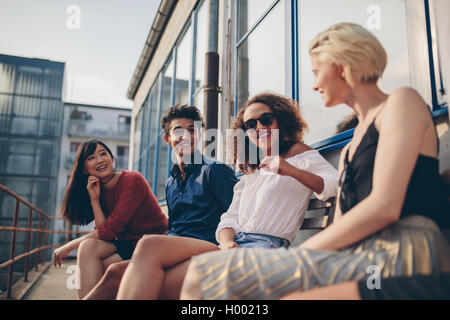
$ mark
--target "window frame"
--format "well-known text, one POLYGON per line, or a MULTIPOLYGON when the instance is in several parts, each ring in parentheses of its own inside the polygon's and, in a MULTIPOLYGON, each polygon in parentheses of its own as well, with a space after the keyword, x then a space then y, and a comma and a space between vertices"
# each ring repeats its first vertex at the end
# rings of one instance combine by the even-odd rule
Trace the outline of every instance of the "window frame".
MULTIPOLYGON (((159 72, 149 91, 145 100, 136 114, 135 121, 141 121, 141 126, 139 151, 133 154, 137 154, 139 159, 138 165, 136 169, 144 175, 156 196, 157 190, 158 179, 161 172, 158 172, 159 164, 159 157, 161 145, 161 138, 164 134, 160 124, 162 113, 163 75, 169 64, 173 61, 173 68, 170 89, 170 105, 175 105, 175 92, 178 48, 184 36, 192 25, 192 57, 188 88, 189 96, 189 104, 192 105, 196 96, 204 90, 202 85, 198 90, 194 90, 195 75, 196 67, 197 41, 197 22, 198 12, 201 6, 205 4, 205 0, 199 0, 191 13, 177 39, 166 62, 159 72), (158 119, 157 124, 156 137, 152 140, 151 133, 152 128, 151 123, 152 108, 157 108, 156 115, 158 119), (159 85, 157 92, 158 96, 156 100, 156 104, 152 106, 151 92, 158 81, 159 85), (155 144, 155 151, 153 156, 154 168, 147 168, 150 162, 149 151, 153 144, 155 144), (142 123, 149 120, 149 124, 144 133, 142 123), (149 181, 149 171, 153 169, 153 176, 152 181, 149 181), (145 134, 147 145, 144 146, 144 136, 145 134), (140 115, 142 118, 137 120, 140 115), (146 104, 149 104, 146 110, 146 104), (145 164, 143 161, 145 156, 145 164)), ((165 178, 170 177, 171 157, 172 149, 169 145, 168 153, 167 168, 165 174, 165 178)), ((165 196, 157 200, 162 204, 165 203, 165 196)), ((132 163, 136 163, 135 158, 132 163)))
MULTIPOLYGON (((299 70, 300 70, 299 62, 300 58, 299 45, 299 23, 298 10, 299 0, 285 0, 285 15, 286 59, 285 63, 286 67, 285 82, 286 80, 285 94, 299 102, 301 93, 299 88, 300 78, 299 70)), ((429 84, 426 83, 427 80, 421 80, 421 85, 427 87, 431 90, 431 111, 434 119, 435 118, 448 113, 448 104, 442 99, 443 87, 440 72, 439 58, 437 54, 437 45, 436 40, 432 38, 436 28, 434 19, 429 0, 423 0, 424 7, 423 12, 426 30, 420 30, 426 33, 428 57, 429 84)), ((234 51, 235 62, 234 65, 234 109, 232 113, 235 118, 238 111, 238 85, 239 81, 238 76, 238 51, 240 46, 255 30, 281 0, 274 0, 256 21, 240 39, 239 36, 239 3, 237 3, 233 14, 235 34, 234 51)), ((311 147, 322 152, 330 151, 341 148, 351 141, 355 128, 333 135, 310 144, 311 147)), ((411 73, 417 73, 419 72, 411 68, 411 73)), ((408 54, 412 50, 409 45, 408 54)), ((407 2, 404 6, 408 6, 407 2)))

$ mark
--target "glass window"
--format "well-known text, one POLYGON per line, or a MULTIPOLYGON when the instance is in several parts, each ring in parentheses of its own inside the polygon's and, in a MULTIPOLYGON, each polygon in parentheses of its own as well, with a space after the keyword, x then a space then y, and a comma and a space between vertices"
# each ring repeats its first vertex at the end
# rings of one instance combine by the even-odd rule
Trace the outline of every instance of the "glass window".
MULTIPOLYGON (((10 117, 11 119, 13 101, 14 97, 10 95, 4 95, 0 94, 0 132, 3 133, 8 133, 10 129, 9 130, 10 117)), ((1 79, 0 82, 1 84, 1 79)))
MULTIPOLYGON (((158 137, 159 141, 158 156, 157 175, 156 196, 159 201, 165 198, 165 182, 167 178, 168 168, 169 150, 168 146, 163 138, 164 132, 161 130, 160 136, 158 137)), ((161 117, 163 117, 167 112, 171 105, 171 89, 173 74, 173 61, 171 60, 166 69, 163 73, 163 85, 162 89, 161 110, 161 117)))
MULTIPOLYGON (((142 106, 143 111, 144 113, 142 127, 142 154, 145 151, 149 143, 148 144, 149 134, 149 124, 150 126, 149 117, 150 112, 149 111, 149 95, 147 95, 147 97, 144 102, 142 106)), ((146 162, 143 162, 143 166, 144 164, 146 162)))
POLYGON ((159 76, 158 78, 153 86, 151 90, 150 97, 151 111, 150 120, 151 124, 150 131, 150 141, 156 141, 157 137, 157 133, 160 125, 158 116, 159 98, 159 76))
POLYGON ((119 115, 118 118, 118 130, 120 134, 129 134, 130 130, 131 117, 129 116, 119 115))
MULTIPOLYGON (((45 212, 49 212, 49 210, 52 206, 53 198, 53 194, 54 184, 49 180, 44 179, 34 180, 33 186, 32 193, 33 191, 32 198, 32 202, 35 206, 39 208, 45 212)), ((44 225, 44 220, 42 223, 42 228, 44 225)))
POLYGON ((37 134, 38 124, 38 119, 28 118, 13 117, 11 120, 11 133, 16 134, 25 134, 23 135, 32 134, 37 134))
POLYGON ((16 75, 16 67, 13 65, 8 64, 0 63, 0 92, 5 93, 13 93, 14 91, 14 86, 16 75))
POLYGON ((53 144, 49 141, 39 141, 36 151, 35 170, 34 174, 37 175, 52 176, 54 173, 56 168, 55 168, 57 156, 55 152, 53 144))
POLYGON ((45 80, 42 95, 45 97, 61 98, 62 94, 63 73, 61 70, 49 69, 45 69, 45 80))
POLYGON ((239 7, 238 9, 239 11, 238 24, 239 22, 238 29, 239 39, 241 39, 247 32, 258 20, 274 1, 275 0, 241 0, 237 2, 239 7))
POLYGON ((150 92, 151 115, 150 116, 150 134, 148 154, 147 167, 147 179, 151 187, 153 188, 154 179, 154 175, 156 151, 156 142, 158 138, 159 121, 158 113, 159 99, 159 78, 158 78, 152 88, 150 92))
POLYGON ((34 141, 12 140, 14 141, 10 141, 8 158, 7 165, 7 173, 12 174, 27 174, 32 175, 34 166, 34 159, 35 147, 36 145, 34 141))
POLYGON ((117 149, 117 167, 121 169, 125 169, 125 171, 128 167, 129 149, 129 147, 127 146, 118 146, 117 149))
MULTIPOLYGON (((410 85, 405 4, 404 0, 396 0, 392 1, 382 0, 377 1, 369 0, 348 0, 344 1, 324 0, 305 1, 298 1, 299 33, 299 51, 300 103, 302 114, 311 129, 305 135, 305 142, 311 144, 332 136, 338 132, 338 126, 349 119, 353 113, 351 109, 345 106, 339 106, 326 109, 323 105, 320 95, 312 89, 314 79, 311 69, 311 61, 308 52, 309 44, 316 34, 333 24, 346 21, 360 24, 373 32, 382 43, 388 54, 388 64, 383 77, 379 82, 380 88, 386 92, 400 86, 410 85), (320 15, 320 20, 316 17, 320 15)), ((347 129, 355 125, 347 126, 347 129)))
POLYGON ((193 38, 193 34, 192 25, 190 25, 186 31, 177 49, 177 60, 175 88, 175 99, 174 103, 189 104, 190 97, 190 93, 189 91, 192 74, 192 58, 193 38))
POLYGON ((204 93, 205 92, 201 91, 199 93, 195 95, 194 100, 194 106, 196 106, 199 110, 203 118, 204 112, 204 93))
POLYGON ((279 1, 277 4, 250 35, 240 45, 238 49, 238 66, 237 75, 238 79, 237 90, 237 106, 239 110, 249 98, 258 93, 265 91, 271 91, 285 94, 285 34, 284 1, 279 1))
POLYGON ((138 113, 135 119, 134 140, 134 151, 133 158, 134 162, 133 166, 134 170, 139 171, 140 148, 141 142, 141 134, 142 114, 142 108, 138 113))
POLYGON ((197 15, 197 25, 196 46, 195 50, 196 50, 195 75, 194 92, 196 92, 203 86, 204 80, 204 76, 205 54, 207 50, 207 25, 206 6, 204 1, 200 7, 199 7, 197 15))
POLYGON ((43 69, 38 67, 24 66, 18 66, 18 70, 16 87, 15 94, 34 95, 42 95, 43 84, 44 80, 43 73, 43 69))

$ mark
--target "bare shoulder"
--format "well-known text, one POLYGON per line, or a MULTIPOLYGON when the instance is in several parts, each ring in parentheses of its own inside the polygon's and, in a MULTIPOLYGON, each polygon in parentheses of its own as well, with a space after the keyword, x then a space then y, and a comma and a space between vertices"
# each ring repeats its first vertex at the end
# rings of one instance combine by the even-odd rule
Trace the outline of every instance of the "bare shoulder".
POLYGON ((428 124, 429 120, 431 119, 429 109, 427 105, 419 93, 414 89, 410 87, 401 87, 392 91, 387 99, 386 104, 376 122, 377 128, 381 124, 380 122, 395 120, 403 122, 411 121, 411 124, 419 122, 428 124))
POLYGON ((387 112, 427 112, 427 106, 425 102, 419 93, 414 89, 410 87, 401 87, 392 91, 387 100, 385 108, 387 112))

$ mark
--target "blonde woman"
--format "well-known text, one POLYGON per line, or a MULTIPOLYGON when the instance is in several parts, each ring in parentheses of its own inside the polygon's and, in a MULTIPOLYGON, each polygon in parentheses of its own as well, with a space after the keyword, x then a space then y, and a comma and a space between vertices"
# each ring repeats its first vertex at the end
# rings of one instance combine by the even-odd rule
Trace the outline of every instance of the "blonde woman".
POLYGON ((382 75, 387 62, 385 50, 375 36, 359 25, 348 23, 340 23, 332 26, 314 37, 309 50, 315 76, 314 89, 321 94, 327 108, 344 103, 354 110, 359 120, 352 141, 343 149, 339 165, 340 181, 335 222, 326 229, 307 240, 297 248, 269 250, 252 248, 205 254, 192 258, 182 289, 182 298, 199 299, 275 299, 293 291, 305 291, 310 289, 352 280, 360 280, 370 272, 379 271, 381 277, 420 274, 432 274, 450 270, 449 247, 439 230, 449 225, 449 209, 438 172, 438 139, 429 109, 419 94, 412 88, 399 88, 387 95, 378 88, 377 81, 382 75))

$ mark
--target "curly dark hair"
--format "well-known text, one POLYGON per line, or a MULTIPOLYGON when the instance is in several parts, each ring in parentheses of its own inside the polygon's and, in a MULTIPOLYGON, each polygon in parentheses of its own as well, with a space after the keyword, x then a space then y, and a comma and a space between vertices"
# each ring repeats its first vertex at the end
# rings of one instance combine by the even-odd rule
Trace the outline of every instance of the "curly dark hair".
POLYGON ((185 104, 176 104, 170 108, 165 115, 161 120, 161 126, 167 136, 170 132, 170 124, 172 120, 177 119, 184 118, 191 119, 194 121, 198 121, 202 122, 202 126, 204 126, 203 120, 199 110, 194 106, 189 106, 185 104))
MULTIPOLYGON (((293 99, 275 93, 267 92, 263 92, 252 97, 238 113, 234 123, 233 130, 240 130, 243 125, 243 117, 245 112, 250 105, 257 103, 261 103, 267 105, 273 112, 278 122, 280 143, 279 144, 279 152, 281 156, 285 155, 288 151, 295 143, 302 142, 304 133, 308 128, 306 121, 301 116, 298 102, 293 99)), ((244 144, 239 146, 237 135, 234 138, 234 165, 238 164, 239 172, 248 173, 258 168, 260 160, 258 151, 258 158, 256 163, 250 163, 249 158, 250 142, 246 133, 244 144), (238 151, 245 155, 244 163, 239 163, 238 151), (244 151, 238 150, 244 147, 244 151)))

